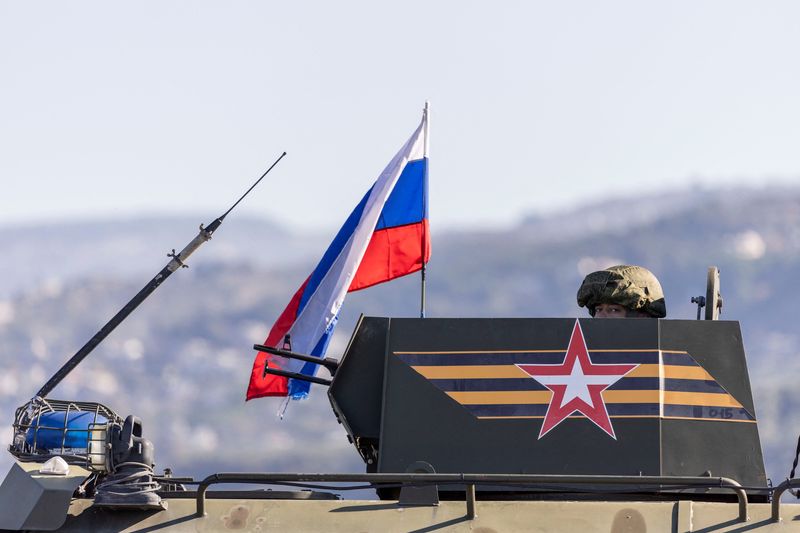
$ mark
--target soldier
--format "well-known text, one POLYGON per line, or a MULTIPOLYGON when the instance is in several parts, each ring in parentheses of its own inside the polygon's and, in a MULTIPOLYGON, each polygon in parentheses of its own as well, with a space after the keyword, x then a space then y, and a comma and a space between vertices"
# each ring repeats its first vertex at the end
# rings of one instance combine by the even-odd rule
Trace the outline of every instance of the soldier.
POLYGON ((587 275, 576 294, 579 307, 587 307, 591 316, 597 318, 662 318, 666 316, 666 309, 663 291, 657 278, 648 270, 640 266, 628 265, 617 265, 587 275))

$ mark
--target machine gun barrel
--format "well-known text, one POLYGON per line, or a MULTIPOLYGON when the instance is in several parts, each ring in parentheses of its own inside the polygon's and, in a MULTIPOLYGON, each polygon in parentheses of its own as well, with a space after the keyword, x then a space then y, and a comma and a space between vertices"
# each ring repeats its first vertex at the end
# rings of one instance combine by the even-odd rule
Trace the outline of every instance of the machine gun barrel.
MULTIPOLYGON (((334 376, 340 363, 336 360, 331 358, 320 358, 308 355, 297 353, 291 351, 278 349, 264 345, 254 344, 253 348, 258 351, 287 358, 288 359, 294 359, 306 362, 310 362, 324 366, 332 376, 334 376)), ((302 375, 301 379, 308 376, 302 375)), ((270 371, 275 370, 271 368, 270 371)), ((273 372, 265 372, 269 373, 273 372)), ((275 374, 279 375, 283 374, 275 374)))
POLYGON ((206 227, 201 224, 198 235, 177 254, 173 248, 172 253, 167 255, 172 260, 153 278, 53 375, 38 392, 36 396, 43 399, 90 353, 134 310, 174 272, 182 267, 187 267, 185 262, 191 254, 212 237, 212 235, 232 210, 272 169, 286 155, 285 151, 261 176, 224 214, 217 218, 206 227))
POLYGON ((331 380, 326 379, 299 373, 291 372, 265 366, 264 373, 288 378, 328 386, 331 384, 331 380))

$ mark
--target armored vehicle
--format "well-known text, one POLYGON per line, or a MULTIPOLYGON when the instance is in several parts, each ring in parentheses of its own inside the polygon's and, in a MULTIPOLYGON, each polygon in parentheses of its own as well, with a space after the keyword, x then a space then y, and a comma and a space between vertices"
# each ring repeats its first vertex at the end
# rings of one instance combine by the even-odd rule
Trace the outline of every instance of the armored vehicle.
MULTIPOLYGON (((154 475, 154 446, 143 436, 143 422, 132 415, 124 419, 102 404, 36 398, 17 411, 11 451, 18 459, 0 487, 0 528, 14 530, 105 531, 207 531, 222 530, 283 531, 530 531, 701 531, 799 529, 800 506, 780 503, 782 493, 800 482, 792 479, 772 488, 767 485, 739 323, 719 320, 480 319, 409 319, 362 317, 341 360, 325 360, 332 373, 328 393, 333 410, 365 464, 365 474, 216 472, 201 480, 154 475), (381 501, 342 500, 340 494, 354 484, 376 488, 381 501), (263 490, 256 485, 298 487, 311 490, 263 490), (219 490, 221 484, 237 484, 236 490, 219 490)), ((305 356, 274 349, 279 356, 305 356)))
MULTIPOLYGON (((224 219, 224 215, 205 227, 180 253, 172 252, 170 263, 54 375, 31 400, 16 410, 10 449, 16 460, 0 486, 0 529, 16 531, 482 531, 693 531, 800 530, 800 506, 780 503, 782 494, 800 484, 792 478, 772 488, 766 478, 739 322, 720 320, 717 269, 709 269, 706 297, 698 298, 698 320, 613 320, 552 318, 510 319, 361 317, 341 358, 321 360, 286 349, 255 345, 273 356, 315 361, 328 368, 332 379, 288 374, 327 387, 331 408, 365 465, 365 472, 342 474, 279 472, 221 472, 199 479, 156 473, 156 446, 145 437, 146 422, 133 415, 122 417, 111 407, 95 402, 48 398, 57 383, 205 241, 224 219), (346 500, 340 495, 357 488, 374 488, 380 500, 346 500)), ((283 372, 265 366, 264 372, 283 372)))

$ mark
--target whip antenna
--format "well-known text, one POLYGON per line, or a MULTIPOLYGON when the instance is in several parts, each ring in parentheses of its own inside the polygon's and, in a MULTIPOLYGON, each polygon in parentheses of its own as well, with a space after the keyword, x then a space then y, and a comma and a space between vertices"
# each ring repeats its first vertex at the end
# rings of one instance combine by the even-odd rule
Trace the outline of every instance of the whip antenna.
POLYGON ((36 397, 43 399, 93 350, 143 301, 153 292, 174 272, 180 268, 188 268, 185 262, 191 254, 212 237, 212 235, 221 224, 225 218, 261 181, 277 164, 287 153, 283 152, 277 159, 261 176, 224 214, 217 218, 206 227, 201 224, 198 235, 177 254, 174 248, 167 256, 171 258, 170 262, 152 279, 79 350, 52 376, 38 392, 36 397))
POLYGON ((226 216, 253 190, 261 181, 281 160, 286 154, 285 150, 276 160, 253 184, 224 214, 217 219, 218 220, 223 221, 226 216))

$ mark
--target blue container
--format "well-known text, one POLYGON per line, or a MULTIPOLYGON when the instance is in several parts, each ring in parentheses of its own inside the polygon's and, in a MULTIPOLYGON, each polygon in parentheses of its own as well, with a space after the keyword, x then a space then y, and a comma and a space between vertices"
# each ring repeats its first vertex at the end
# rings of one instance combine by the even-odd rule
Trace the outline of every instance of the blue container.
POLYGON ((55 451, 63 447, 67 448, 88 449, 89 424, 105 424, 108 420, 103 416, 94 412, 80 411, 67 412, 61 411, 42 414, 38 421, 34 420, 31 426, 26 433, 26 443, 32 447, 35 441, 37 450, 46 450, 55 451))

